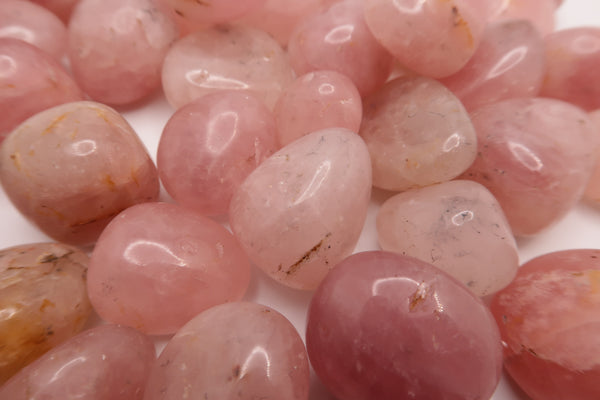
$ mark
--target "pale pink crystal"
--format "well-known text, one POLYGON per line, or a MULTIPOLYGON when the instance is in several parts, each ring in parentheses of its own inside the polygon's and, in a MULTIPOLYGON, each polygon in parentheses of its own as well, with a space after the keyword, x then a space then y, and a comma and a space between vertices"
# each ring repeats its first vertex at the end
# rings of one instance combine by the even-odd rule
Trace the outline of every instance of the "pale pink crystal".
POLYGON ((193 0, 162 0, 171 6, 178 15, 194 24, 212 24, 228 22, 240 17, 247 13, 255 10, 261 7, 265 0, 193 0))
POLYGON ((62 21, 66 23, 69 19, 73 9, 80 0, 29 0, 40 5, 48 9, 58 16, 62 21))
POLYGON ((557 0, 503 0, 502 5, 496 12, 495 19, 523 19, 531 22, 543 37, 549 34, 554 30, 555 21, 554 14, 557 7, 557 0))
MULTIPOLYGON (((597 161, 591 177, 586 188, 584 195, 584 199, 598 206, 600 205, 600 147, 597 153, 597 161)), ((598 141, 600 141, 600 108, 588 114, 590 118, 596 129, 596 136, 598 141)))

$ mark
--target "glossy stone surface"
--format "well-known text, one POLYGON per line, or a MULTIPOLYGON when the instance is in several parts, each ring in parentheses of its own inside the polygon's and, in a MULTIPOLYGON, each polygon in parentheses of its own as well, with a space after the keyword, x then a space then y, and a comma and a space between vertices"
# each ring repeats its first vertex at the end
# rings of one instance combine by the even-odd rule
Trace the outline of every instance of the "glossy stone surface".
POLYGON ((498 20, 513 19, 529 20, 543 37, 549 34, 554 30, 554 13, 557 7, 557 0, 504 0, 497 12, 494 18, 498 20))
POLYGON ((92 311, 87 295, 86 287, 87 255, 79 250, 64 245, 52 243, 39 243, 8 248, 0 251, 0 344, 0 385, 15 373, 53 347, 63 342, 80 331, 92 311))
POLYGON ((163 131, 158 147, 157 161, 160 178, 169 194, 179 203, 188 208, 205 215, 227 214, 234 191, 255 168, 278 149, 277 140, 277 130, 274 117, 261 100, 249 93, 236 91, 219 91, 201 97, 177 110, 169 120, 163 131))
POLYGON ((73 9, 80 0, 30 0, 30 1, 38 4, 48 9, 60 18, 64 22, 68 22, 73 9))
POLYGON ((443 270, 463 283, 477 296, 485 296, 496 292, 510 283, 516 273, 519 263, 516 243, 512 234, 508 223, 497 201, 485 187, 473 181, 456 180, 396 194, 384 202, 377 214, 377 226, 378 240, 382 249, 421 259, 443 270))
POLYGON ((168 9, 162 5, 161 0, 82 0, 70 19, 68 49, 71 66, 75 79, 83 89, 93 100, 112 105, 120 105, 132 103, 143 98, 159 88, 162 63, 169 46, 179 37, 175 22, 170 19, 168 9))
POLYGON ((17 128, 4 142, 0 150, 0 179, 7 195, 18 210, 48 235, 61 242, 79 245, 84 245, 93 243, 107 223, 120 211, 132 205, 157 198, 159 187, 156 169, 141 141, 127 122, 113 109, 95 102, 74 102, 52 108, 35 115, 17 128))
POLYGON ((149 378, 144 400, 215 399, 261 399, 308 400, 309 372, 308 359, 303 342, 293 326, 283 315, 268 307, 251 303, 230 303, 211 308, 191 320, 170 340, 157 361, 149 378))
POLYGON ((584 27, 561 30, 545 37, 546 48, 547 70, 541 95, 561 99, 572 103, 589 111, 600 108, 600 70, 598 66, 600 62, 600 27, 584 27))
POLYGON ((164 61, 162 76, 163 88, 167 99, 173 107, 178 108, 203 95, 220 90, 247 90, 264 100, 266 105, 272 109, 281 92, 293 79, 293 73, 285 53, 279 44, 265 32, 250 27, 221 25, 214 28, 195 32, 177 41, 170 49, 164 61))
POLYGON ((118 215, 106 228, 98 240, 91 257, 88 279, 89 297, 97 313, 104 319, 111 322, 131 326, 147 334, 172 334, 198 313, 217 304, 241 299, 249 283, 250 267, 246 256, 231 234, 218 223, 173 204, 161 203, 146 203, 131 207, 118 215))
POLYGON ((242 1, 236 0, 197 0, 193 1, 187 0, 163 0, 174 9, 176 13, 185 19, 195 24, 212 24, 228 22, 238 18, 251 11, 258 9, 266 0, 246 0, 242 1))
POLYGON ((276 105, 274 112, 277 125, 277 132, 280 144, 285 145, 307 134, 321 129, 337 127, 345 128, 358 133, 362 116, 362 102, 360 94, 351 80, 347 77, 334 71, 315 71, 299 77, 283 92, 276 105))
POLYGON ((461 101, 467 109, 473 109, 482 105, 510 98, 527 97, 533 97, 538 95, 540 91, 545 72, 545 53, 543 40, 540 34, 530 22, 523 20, 507 20, 488 25, 481 43, 471 59, 459 72, 441 80, 461 101))
POLYGON ((83 332, 49 352, 16 375, 0 389, 0 399, 21 400, 41 399, 48 400, 82 399, 91 400, 141 400, 150 369, 155 360, 155 352, 152 340, 131 328, 108 325, 103 325, 83 332))
POLYGON ((40 111, 60 104, 84 99, 83 94, 74 81, 56 60, 39 49, 20 40, 12 38, 0 38, 0 110, 2 110, 2 117, 0 121, 0 143, 15 128, 26 119, 40 111))
POLYGON ((311 133, 282 148, 253 171, 239 188, 232 199, 229 213, 231 228, 251 260, 274 279, 290 287, 310 290, 314 289, 334 265, 352 252, 357 242, 365 220, 371 192, 371 167, 367 148, 358 135, 342 128, 332 128, 311 133))
MULTIPOLYGON (((600 205, 600 147, 597 152, 597 161, 591 177, 586 188, 584 195, 584 199, 589 202, 593 204, 600 205)), ((596 128, 596 135, 599 141, 600 139, 600 109, 589 113, 589 117, 596 128)))
POLYGON ((563 217, 582 196, 596 160, 596 154, 599 142, 592 124, 586 113, 573 105, 553 99, 536 98, 507 100, 482 107, 472 113, 472 119, 478 138, 478 154, 472 166, 463 174, 462 178, 475 180, 488 188, 500 203, 516 236, 533 235, 552 225, 563 217))
POLYGON ((392 58, 375 39, 365 22, 362 2, 355 0, 344 0, 333 5, 327 10, 308 17, 299 24, 292 34, 288 47, 290 62, 297 75, 302 75, 311 71, 322 70, 333 70, 348 76, 354 83, 363 97, 372 92, 384 83, 391 71, 392 65, 392 58))
POLYGON ((599 287, 600 279, 600 251, 583 249, 556 252, 544 255, 529 261, 521 267, 513 283, 497 294, 490 306, 500 328, 502 338, 506 345, 504 349, 504 367, 524 391, 534 400, 584 400, 600 398, 600 364, 597 351, 600 347, 600 320, 598 312, 600 305, 599 287))
POLYGON ((318 376, 337 398, 347 400, 437 399, 442 400, 465 400, 490 399, 500 378, 502 361, 500 338, 497 327, 487 307, 463 285, 431 265, 416 259, 382 251, 353 254, 335 267, 315 292, 309 308, 306 337, 310 362, 318 376))
POLYGON ((373 186, 389 190, 400 191, 415 187, 424 186, 449 180, 459 175, 469 167, 475 158, 477 147, 476 134, 470 121, 469 116, 459 100, 443 85, 432 79, 421 77, 401 78, 389 82, 381 89, 364 100, 364 112, 360 133, 369 148, 373 167, 373 186))

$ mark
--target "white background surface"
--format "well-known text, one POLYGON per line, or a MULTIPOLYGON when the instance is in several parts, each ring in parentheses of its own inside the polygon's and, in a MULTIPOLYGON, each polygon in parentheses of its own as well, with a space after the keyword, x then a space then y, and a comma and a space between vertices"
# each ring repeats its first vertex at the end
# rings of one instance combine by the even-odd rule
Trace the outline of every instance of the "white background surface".
MULTIPOLYGON (((562 221, 547 231, 533 238, 519 241, 521 262, 525 262, 533 257, 556 250, 579 248, 600 248, 600 208, 596 209, 580 204, 562 221)), ((257 302, 273 307, 289 318, 304 338, 305 316, 311 293, 291 290, 272 282, 255 268, 251 284, 244 299, 257 302)), ((121 110, 145 143, 151 155, 155 159, 159 137, 165 123, 173 112, 160 94, 133 109, 121 110)), ((51 240, 22 218, 10 203, 3 191, 0 191, 0 249, 16 245, 51 240)), ((585 25, 600 25, 600 0, 565 0, 557 14, 557 29, 585 25)), ((364 229, 355 252, 378 249, 375 227, 375 216, 380 203, 389 195, 375 191, 364 229)), ((504 378, 503 378, 492 400, 518 400, 527 399, 504 378)), ((333 398, 313 379, 310 400, 323 400, 333 398)), ((160 349, 166 338, 157 338, 157 345, 160 349)), ((96 318, 91 325, 100 323, 96 318)))

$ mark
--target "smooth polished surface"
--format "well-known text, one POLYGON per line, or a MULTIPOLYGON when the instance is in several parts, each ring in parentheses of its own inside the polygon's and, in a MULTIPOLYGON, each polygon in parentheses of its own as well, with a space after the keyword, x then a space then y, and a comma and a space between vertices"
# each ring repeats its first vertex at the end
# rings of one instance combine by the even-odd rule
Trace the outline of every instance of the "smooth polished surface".
MULTIPOLYGON (((584 194, 584 199, 592 204, 600 207, 600 147, 597 152, 597 159, 596 166, 589 181, 584 194)), ((589 113, 589 117, 596 128, 596 135, 600 141, 600 109, 589 113)))
POLYGON ((69 19, 73 9, 81 0, 29 0, 40 5, 48 9, 58 16, 62 21, 66 23, 69 19))
POLYGON ((225 400, 252 400, 257 399, 308 400, 309 374, 308 358, 302 340, 292 325, 283 315, 268 307, 252 303, 239 302, 217 306, 200 314, 189 322, 170 340, 157 361, 149 378, 144 400, 214 399, 225 400))
POLYGON ((197 0, 193 1, 187 0, 166 0, 164 1, 172 7, 176 14, 194 24, 214 24, 228 22, 238 18, 249 12, 256 10, 261 7, 265 0, 246 0, 242 1, 236 0, 197 0))
POLYGON ((503 0, 495 15, 495 20, 513 20, 517 19, 530 21, 542 36, 550 34, 554 30, 555 22, 555 18, 554 14, 559 4, 560 0, 503 0))

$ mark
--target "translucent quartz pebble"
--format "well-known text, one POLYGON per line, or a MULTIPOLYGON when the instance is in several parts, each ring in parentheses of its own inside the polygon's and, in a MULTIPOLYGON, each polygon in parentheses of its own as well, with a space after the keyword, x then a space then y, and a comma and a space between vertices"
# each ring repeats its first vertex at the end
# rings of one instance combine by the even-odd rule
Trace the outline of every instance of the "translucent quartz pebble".
POLYGON ((365 19, 374 36, 403 64, 419 74, 436 78, 444 77, 455 73, 465 65, 480 43, 489 10, 479 4, 483 0, 400 0, 365 0, 365 19))
POLYGON ((477 148, 476 134, 466 111, 459 100, 445 87, 433 79, 421 77, 401 78, 389 82, 381 89, 364 100, 364 112, 360 133, 369 148, 373 166, 373 185, 384 189, 399 191, 449 180, 464 172, 475 159, 477 148))
POLYGON ((537 98, 533 99, 511 99, 479 108, 471 115, 478 137, 478 153, 475 161, 462 177, 476 181, 487 187, 498 200, 508 219, 514 234, 518 236, 535 234, 561 219, 582 196, 594 166, 599 142, 592 123, 585 112, 570 104, 558 100, 537 98))
POLYGON ((259 399, 308 400, 309 372, 308 360, 303 342, 294 327, 283 315, 268 307, 251 303, 238 302, 220 305, 205 311, 187 323, 167 344, 154 366, 148 381, 144 400, 215 399, 259 399))
POLYGON ((491 305, 491 309, 499 326, 505 347, 504 352, 504 367, 523 390, 534 400, 587 400, 600 398, 600 362, 597 354, 600 343, 600 297, 598 293, 600 272, 600 250, 568 250, 543 255, 528 262, 521 267, 513 283, 496 295, 491 305))
POLYGON ((7 138, 0 149, 0 179, 6 193, 18 210, 48 235, 61 242, 79 245, 92 244, 106 225, 120 211, 134 204, 156 199, 159 191, 158 176, 156 169, 141 141, 126 121, 113 109, 95 102, 74 102, 48 109, 28 119, 7 138))
POLYGON ((175 22, 170 19, 167 8, 163 6, 160 0, 82 0, 70 19, 69 28, 69 55, 74 76, 76 80, 87 94, 94 100, 107 104, 120 105, 131 103, 141 99, 160 87, 160 73, 163 60, 171 43, 177 39, 178 33, 175 22))
POLYGON ((523 19, 531 22, 542 36, 550 34, 554 29, 554 13, 557 7, 557 0, 504 0, 495 17, 497 19, 523 19))
POLYGON ((362 103, 360 94, 354 84, 348 77, 334 71, 315 71, 299 77, 283 92, 276 105, 274 112, 277 125, 277 132, 280 144, 285 145, 307 134, 321 129, 337 127, 345 128, 358 133, 362 116, 362 103))
POLYGON ((208 93, 226 89, 237 90, 249 90, 265 101, 269 108, 273 107, 282 90, 293 80, 293 73, 285 53, 279 44, 265 32, 253 28, 238 26, 217 26, 217 27, 192 33, 176 42, 169 51, 164 61, 162 73, 163 88, 168 101, 173 107, 178 108, 197 98, 208 93))
MULTIPOLYGON (((584 199, 596 205, 600 205, 600 147, 596 153, 597 157, 597 162, 591 177, 586 188, 584 195, 584 199)), ((596 135, 599 141, 600 139, 600 109, 599 109, 588 114, 596 129, 596 135)))
POLYGON ((67 29, 61 20, 49 10, 28 1, 16 0, 3 0, 0 4, 0 37, 10 37, 26 41, 53 56, 60 61, 65 54, 67 37, 67 29))
POLYGON ((377 230, 379 243, 382 249, 418 258, 440 268, 463 283, 476 295, 483 296, 494 293, 509 284, 515 275, 519 264, 516 244, 508 223, 498 202, 485 187, 475 182, 456 180, 400 193, 384 202, 377 214, 377 230))
POLYGON ((465 67, 455 74, 441 80, 462 102, 467 109, 472 109, 482 105, 510 98, 538 96, 545 73, 545 58, 543 38, 530 22, 523 20, 508 20, 488 25, 480 45, 465 67))
POLYGON ((392 57, 375 39, 366 24, 364 18, 362 1, 346 0, 335 4, 325 11, 311 16, 300 23, 293 33, 290 39, 288 49, 291 64, 297 74, 301 75, 316 70, 334 70, 348 76, 354 83, 362 96, 371 93, 385 82, 392 69, 392 57))
POLYGON ((205 95, 179 109, 170 119, 164 129, 159 143, 157 157, 159 175, 166 189, 174 199, 185 207, 206 215, 226 214, 234 191, 259 164, 277 150, 277 130, 273 116, 261 100, 249 93, 225 90, 205 95))
POLYGON ((25 368, 0 388, 0 399, 21 400, 43 399, 48 400, 83 399, 90 400, 141 400, 150 369, 155 360, 155 352, 153 343, 148 337, 131 328, 112 325, 103 325, 83 332, 50 351, 36 361, 25 368))
POLYGON ((2 113, 0 120, 0 144, 6 135, 27 118, 47 108, 64 103, 83 99, 83 94, 74 81, 56 60, 41 50, 20 40, 12 38, 0 38, 0 109, 2 113))
POLYGON ((343 128, 332 128, 311 133, 282 148, 253 171, 239 188, 232 199, 229 213, 231 228, 252 261, 274 279, 290 287, 313 290, 334 265, 353 251, 363 227, 371 194, 371 167, 367 148, 358 135, 343 128))
POLYGON ((92 310, 87 295, 85 278, 88 260, 86 254, 78 250, 64 245, 51 243, 38 243, 0 250, 0 385, 12 375, 50 349, 66 340, 81 330, 92 310))
POLYGON ((266 1, 264 0, 246 0, 242 1, 236 0, 163 0, 174 9, 177 14, 193 23, 204 24, 224 23, 230 21, 258 8, 266 1))
POLYGON ((88 277, 89 297, 97 313, 105 320, 134 327, 147 334, 167 334, 175 332, 199 312, 218 304, 241 299, 249 283, 250 267, 246 256, 231 234, 218 223, 173 204, 161 203, 147 203, 134 206, 122 212, 109 224, 100 237, 92 253, 88 277))
POLYGON ((490 398, 500 378, 502 361, 501 344, 498 329, 491 314, 484 304, 464 286, 440 270, 420 260, 382 251, 353 254, 335 267, 319 287, 314 295, 309 308, 306 337, 310 361, 318 376, 337 398, 347 400, 400 399, 471 400, 490 398))
POLYGON ((547 71, 541 93, 544 96, 561 99, 572 103, 590 111, 600 107, 600 56, 600 27, 587 27, 583 28, 575 28, 559 31, 545 37, 546 47, 547 71))
POLYGON ((69 19, 73 9, 80 0, 30 0, 30 1, 38 4, 48 9, 58 16, 62 21, 67 22, 69 19))

